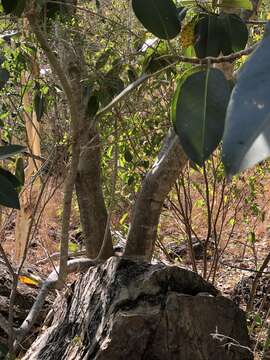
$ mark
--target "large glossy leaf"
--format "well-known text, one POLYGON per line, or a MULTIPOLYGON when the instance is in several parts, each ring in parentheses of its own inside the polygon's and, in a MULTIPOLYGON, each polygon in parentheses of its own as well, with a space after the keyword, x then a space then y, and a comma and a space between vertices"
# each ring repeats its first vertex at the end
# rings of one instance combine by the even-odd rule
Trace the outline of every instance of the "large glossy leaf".
POLYGON ((23 186, 25 182, 24 164, 23 158, 19 157, 16 162, 16 166, 15 175, 19 182, 19 186, 23 186))
POLYGON ((227 113, 225 130, 223 144, 222 158, 228 175, 232 175, 250 167, 270 156, 270 60, 270 21, 267 25, 265 36, 255 51, 244 65, 241 71, 237 82, 232 93, 227 113))
POLYGON ((248 30, 246 25, 239 16, 232 14, 223 14, 219 15, 202 15, 195 27, 195 33, 196 39, 195 48, 196 54, 200 59, 208 56, 218 57, 221 51, 225 56, 238 51, 239 51, 245 48, 248 38, 248 30))
POLYGON ((232 14, 222 14, 218 17, 219 29, 220 27, 219 33, 220 49, 224 55, 228 55, 234 52, 236 52, 244 49, 247 43, 248 39, 248 30, 246 25, 240 17, 236 15, 232 14))
POLYGON ((2 0, 2 5, 5 12, 6 13, 8 14, 15 10, 18 5, 19 1, 20 0, 2 0))
POLYGON ((205 160, 209 157, 219 144, 223 134, 226 111, 230 95, 230 90, 229 85, 224 75, 220 70, 211 68, 204 70, 198 68, 194 73, 185 75, 179 82, 177 88, 172 104, 171 114, 174 125, 184 150, 189 158, 195 163, 202 166, 205 160))
POLYGON ((4 169, 0 167, 0 175, 5 177, 11 184, 15 189, 21 185, 21 184, 18 178, 11 173, 7 170, 4 169))
POLYGON ((181 28, 181 24, 178 15, 178 11, 173 1, 171 0, 132 0, 132 5, 135 15, 147 30, 156 36, 161 39, 171 39, 177 36, 180 32, 181 28))
POLYGON ((36 92, 34 98, 34 108, 36 113, 37 119, 37 121, 41 121, 41 120, 46 109, 46 101, 44 96, 39 90, 37 91, 36 92))
POLYGON ((217 57, 220 53, 219 25, 218 23, 219 17, 216 15, 204 15, 198 22, 195 27, 195 32, 196 42, 194 47, 196 52, 197 57, 202 58, 210 56, 217 57))
POLYGON ((24 11, 26 5, 26 1, 28 0, 19 0, 18 3, 18 4, 13 13, 17 16, 20 17, 24 11))
POLYGON ((2 0, 2 5, 4 10, 6 14, 13 13, 18 16, 20 16, 24 9, 26 2, 26 0, 2 0))
POLYGON ((2 160, 12 156, 16 154, 21 152, 22 151, 26 148, 20 145, 7 145, 5 146, 0 146, 0 160, 2 160))
POLYGON ((7 207, 13 208, 20 209, 19 199, 18 198, 18 194, 11 183, 10 182, 5 175, 1 174, 0 175, 0 204, 7 207))

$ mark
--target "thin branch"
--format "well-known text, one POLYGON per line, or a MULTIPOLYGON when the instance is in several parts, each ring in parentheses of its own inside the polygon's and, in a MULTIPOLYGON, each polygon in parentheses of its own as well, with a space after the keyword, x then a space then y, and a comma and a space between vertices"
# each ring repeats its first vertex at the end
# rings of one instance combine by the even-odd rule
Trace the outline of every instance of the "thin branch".
MULTIPOLYGON (((47 257, 37 261, 35 264, 36 265, 42 265, 50 262, 51 264, 55 259, 59 259, 61 254, 59 253, 61 252, 56 252, 52 254, 47 256, 47 257)), ((69 253, 69 258, 82 256, 86 255, 86 250, 81 250, 83 251, 73 252, 69 253)))
POLYGON ((13 279, 17 278, 16 277, 16 274, 13 269, 12 266, 7 257, 4 249, 1 244, 0 242, 0 253, 4 261, 4 262, 8 269, 13 279))
MULTIPOLYGON (((44 281, 42 285, 39 293, 31 309, 26 318, 18 329, 15 329, 15 333, 17 334, 17 338, 14 344, 14 350, 16 351, 20 343, 25 337, 29 332, 34 324, 42 308, 45 301, 46 297, 51 289, 53 289, 58 286, 58 278, 59 268, 55 269, 57 270, 52 271, 45 281, 44 281)), ((83 258, 79 259, 76 259, 68 261, 67 266, 67 273, 82 272, 88 269, 89 267, 98 265, 99 261, 87 259, 88 258, 83 258)))
POLYGON ((26 14, 31 27, 40 45, 47 57, 53 70, 58 77, 68 101, 70 113, 72 133, 72 157, 70 171, 67 177, 64 193, 63 213, 62 220, 61 242, 60 249, 61 254, 60 261, 60 266, 59 283, 63 283, 67 275, 68 249, 68 235, 71 211, 72 196, 77 173, 77 167, 79 162, 80 148, 78 141, 79 134, 78 117, 78 111, 79 111, 72 87, 68 80, 63 68, 54 54, 38 21, 38 17, 34 5, 26 14))
POLYGON ((39 19, 38 15, 35 10, 31 9, 26 15, 26 16, 33 31, 41 47, 47 56, 51 66, 54 71, 57 75, 59 79, 68 100, 70 104, 73 104, 74 102, 73 92, 66 75, 64 71, 52 50, 52 49, 39 25, 39 19))
POLYGON ((270 261, 270 251, 264 260, 263 263, 260 268, 256 275, 252 285, 252 289, 251 289, 249 301, 247 305, 247 311, 251 311, 252 309, 254 297, 256 292, 259 280, 263 273, 265 269, 268 265, 270 261))
POLYGON ((183 56, 176 56, 178 57, 173 56, 173 59, 177 59, 177 60, 157 71, 151 74, 144 74, 139 78, 135 81, 129 85, 119 94, 107 105, 99 111, 95 116, 98 117, 109 111, 113 107, 120 101, 124 99, 128 94, 134 90, 140 85, 148 80, 148 79, 153 78, 171 68, 177 65, 182 62, 197 65, 205 65, 219 63, 233 62, 234 61, 245 55, 249 55, 256 49, 257 45, 256 44, 246 49, 230 55, 217 57, 207 57, 202 59, 194 58, 183 56))

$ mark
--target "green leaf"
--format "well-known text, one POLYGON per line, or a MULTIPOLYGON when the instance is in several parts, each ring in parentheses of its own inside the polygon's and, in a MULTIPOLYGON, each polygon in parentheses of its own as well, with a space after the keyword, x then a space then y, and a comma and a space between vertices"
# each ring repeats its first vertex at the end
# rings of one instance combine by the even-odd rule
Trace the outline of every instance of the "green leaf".
POLYGON ((2 5, 4 10, 6 14, 14 13, 15 15, 20 16, 25 8, 26 0, 2 0, 2 5))
POLYGON ((134 183, 135 179, 136 178, 132 175, 128 177, 127 185, 128 184, 130 186, 134 183))
POLYGON ((0 68, 0 90, 2 90, 6 84, 9 79, 9 75, 10 75, 8 71, 5 69, 0 68))
POLYGON ((0 204, 7 207, 18 209, 20 209, 18 194, 11 183, 10 182, 7 178, 6 175, 0 174, 0 204))
POLYGON ((10 157, 16 154, 21 152, 21 151, 25 150, 25 147, 20 145, 7 145, 5 146, 0 146, 0 160, 2 160, 10 157))
POLYGON ((23 158, 19 157, 16 162, 16 166, 15 175, 19 182, 19 185, 22 186, 24 185, 25 181, 24 164, 23 158))
POLYGON ((221 4, 219 4, 219 7, 228 8, 233 9, 231 8, 235 8, 239 9, 240 8, 246 10, 251 10, 253 9, 253 5, 251 1, 249 0, 222 0, 221 4))
POLYGON ((207 56, 217 57, 220 53, 219 27, 218 20, 219 19, 217 15, 203 15, 198 22, 195 27, 195 32, 196 42, 194 46, 197 57, 202 58, 209 57, 207 56))
POLYGON ((79 248, 78 244, 77 244, 73 242, 69 242, 68 246, 68 250, 73 253, 77 252, 79 249, 79 248))
POLYGON ((180 32, 181 28, 181 24, 178 17, 178 11, 173 1, 171 0, 132 0, 132 5, 135 15, 147 30, 159 38, 168 40, 173 38, 177 36, 180 32))
POLYGON ((217 147, 222 137, 227 106, 230 95, 230 90, 229 85, 224 75, 220 70, 211 68, 203 70, 199 67, 194 70, 187 72, 183 78, 179 81, 176 92, 173 99, 171 111, 171 117, 183 148, 189 158, 195 163, 201 166, 217 147))
POLYGON ((26 0, 19 0, 17 6, 13 12, 15 16, 16 15, 18 17, 20 17, 22 14, 25 8, 26 4, 26 0))
POLYGON ((87 114, 91 117, 93 117, 97 112, 99 108, 99 104, 98 95, 96 94, 92 94, 94 95, 90 96, 87 106, 87 114))
POLYGON ((228 108, 223 142, 222 159, 225 166, 226 173, 231 176, 254 165, 270 156, 270 103, 269 99, 270 79, 269 63, 270 53, 270 22, 267 23, 265 36, 249 59, 243 66, 236 84, 233 91, 228 108))
POLYGON ((20 182, 17 177, 12 174, 12 173, 7 170, 4 169, 0 167, 0 175, 4 176, 12 185, 14 188, 15 189, 20 186, 20 182))
POLYGON ((35 94, 34 101, 34 109, 36 113, 37 119, 37 121, 41 121, 41 120, 46 108, 46 101, 43 94, 38 90, 37 90, 35 94))
POLYGON ((124 156, 125 161, 127 162, 131 162, 133 160, 133 156, 129 149, 125 149, 124 156))
POLYGON ((14 11, 18 5, 19 1, 20 0, 2 0, 2 5, 4 10, 6 14, 8 14, 14 11))
POLYGON ((219 31, 219 36, 220 46, 221 50, 224 55, 228 55, 234 52, 240 51, 244 49, 247 43, 248 39, 248 30, 246 25, 240 17, 236 15, 232 14, 223 14, 218 17, 218 22, 220 30, 219 31))
POLYGON ((256 236, 254 232, 253 231, 249 233, 247 237, 247 239, 250 244, 254 244, 256 241, 256 236))

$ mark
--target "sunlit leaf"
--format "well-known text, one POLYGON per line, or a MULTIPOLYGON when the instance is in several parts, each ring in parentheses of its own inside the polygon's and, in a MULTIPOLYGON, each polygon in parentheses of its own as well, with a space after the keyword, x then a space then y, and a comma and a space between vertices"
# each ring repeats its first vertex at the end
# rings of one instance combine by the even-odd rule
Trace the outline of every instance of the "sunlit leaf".
POLYGON ((41 282, 31 277, 25 276, 19 276, 18 278, 19 282, 20 282, 24 284, 36 287, 39 287, 40 283, 41 282))
POLYGON ((270 156, 270 103, 269 99, 270 79, 269 63, 270 53, 270 24, 268 22, 265 36, 249 59, 243 66, 236 84, 233 90, 228 108, 223 143, 222 159, 225 167, 227 175, 233 175, 254 165, 270 156))

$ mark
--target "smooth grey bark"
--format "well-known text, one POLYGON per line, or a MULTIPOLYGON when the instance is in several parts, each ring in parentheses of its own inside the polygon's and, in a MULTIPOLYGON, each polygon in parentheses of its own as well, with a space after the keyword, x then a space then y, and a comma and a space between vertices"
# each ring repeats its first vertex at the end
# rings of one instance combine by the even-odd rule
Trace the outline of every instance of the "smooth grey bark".
POLYGON ((95 259, 99 255, 99 259, 108 259, 113 253, 112 240, 110 230, 107 234, 106 239, 104 239, 105 232, 107 221, 107 213, 101 185, 101 160, 100 137, 96 130, 92 129, 91 130, 82 135, 80 140, 81 144, 81 151, 76 182, 76 191, 80 212, 80 218, 86 249, 87 257, 95 259), (99 253, 103 243, 103 239, 105 241, 102 253, 99 253))
POLYGON ((178 137, 173 129, 170 129, 155 163, 144 179, 141 190, 136 201, 132 217, 124 256, 129 257, 141 258, 150 261, 152 256, 156 239, 159 220, 163 204, 165 199, 186 163, 187 158, 182 148, 178 137))

